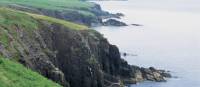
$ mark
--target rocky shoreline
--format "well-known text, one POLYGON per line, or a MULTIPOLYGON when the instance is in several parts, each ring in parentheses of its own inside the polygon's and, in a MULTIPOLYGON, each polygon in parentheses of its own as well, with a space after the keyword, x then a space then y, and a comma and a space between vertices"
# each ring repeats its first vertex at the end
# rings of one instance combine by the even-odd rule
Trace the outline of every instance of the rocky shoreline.
MULTIPOLYGON (((164 79, 171 76, 169 73, 163 70, 159 70, 152 67, 148 68, 142 68, 137 66, 129 65, 121 56, 118 47, 109 43, 105 37, 97 31, 90 29, 79 29, 81 30, 72 29, 56 22, 50 22, 47 20, 40 20, 33 17, 29 17, 37 24, 37 29, 31 31, 31 32, 25 29, 24 25, 20 26, 20 24, 11 24, 14 29, 10 29, 6 27, 1 28, 6 30, 8 30, 9 35, 7 36, 11 39, 9 43, 9 47, 5 47, 1 42, 0 45, 0 54, 8 58, 12 58, 19 57, 17 60, 22 64, 27 67, 56 82, 66 87, 122 87, 126 84, 134 84, 146 80, 159 82, 167 80, 164 79), (13 36, 13 31, 16 36, 13 36)), ((110 18, 112 14, 102 10, 99 4, 95 4, 95 6, 88 10, 95 14, 95 16, 87 16, 80 14, 75 11, 65 11, 49 10, 41 8, 36 8, 27 6, 11 5, 7 7, 11 8, 32 13, 40 14, 56 18, 90 26, 103 25, 102 17, 106 18, 106 16, 110 18)), ((21 21, 19 17, 14 20, 21 21)), ((118 16, 122 16, 122 14, 115 14, 118 16)))
MULTIPOLYGON (((166 82, 166 78, 171 78, 172 76, 169 71, 161 70, 157 69, 153 67, 146 68, 130 65, 132 66, 130 66, 133 72, 131 73, 134 73, 133 77, 129 76, 131 77, 122 77, 120 78, 123 83, 126 84, 135 84, 139 82, 146 81, 144 80, 159 82, 166 82)), ((109 19, 107 21, 103 22, 103 26, 129 26, 126 23, 116 20, 119 19, 124 16, 125 16, 125 15, 121 13, 111 14, 111 13, 101 18, 105 19, 109 19), (112 18, 116 18, 117 19, 112 19, 112 18)), ((144 25, 138 24, 132 24, 130 25, 137 26, 142 26, 144 25)), ((128 64, 126 61, 125 63, 128 65, 128 64)), ((115 86, 114 87, 116 86, 117 87, 115 83, 115 86)), ((111 85, 110 87, 112 87, 111 85)))
POLYGON ((129 26, 127 24, 117 20, 113 19, 108 19, 107 21, 103 22, 103 26, 129 26))

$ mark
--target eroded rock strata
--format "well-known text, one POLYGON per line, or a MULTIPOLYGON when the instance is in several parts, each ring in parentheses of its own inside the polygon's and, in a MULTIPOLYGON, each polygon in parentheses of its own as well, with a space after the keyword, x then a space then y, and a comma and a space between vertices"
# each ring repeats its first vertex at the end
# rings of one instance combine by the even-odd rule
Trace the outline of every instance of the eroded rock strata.
POLYGON ((141 68, 137 66, 133 66, 129 65, 126 61, 121 58, 118 48, 114 45, 109 44, 109 43, 102 35, 97 32, 93 30, 85 29, 87 30, 80 30, 70 29, 60 24, 54 23, 50 23, 47 21, 41 20, 37 20, 38 25, 36 29, 32 30, 31 32, 17 25, 12 25, 13 29, 9 30, 2 26, 1 29, 8 31, 9 43, 9 47, 5 47, 1 42, 0 47, 0 53, 5 56, 9 58, 18 58, 17 60, 21 63, 33 70, 38 72, 44 76, 66 87, 117 87, 124 86, 122 85, 128 83, 130 84, 139 82, 144 80, 159 81, 165 81, 166 75, 164 71, 162 72, 153 68, 148 69, 146 68, 141 68), (15 30, 15 34, 11 34, 15 30))
MULTIPOLYGON (((113 17, 118 18, 124 14, 119 13, 115 15, 101 10, 100 6, 96 4, 92 8, 88 9, 78 9, 70 11, 60 10, 51 10, 42 8, 38 8, 24 5, 12 4, 6 7, 16 9, 14 10, 6 9, 4 8, 0 8, 1 16, 3 20, 0 24, 0 36, 4 35, 7 36, 0 40, 0 55, 1 55, 12 60, 16 60, 25 66, 33 70, 38 72, 42 75, 66 87, 121 87, 125 84, 132 84, 146 80, 155 81, 165 81, 165 77, 171 77, 171 75, 163 70, 158 70, 152 67, 148 68, 143 68, 136 66, 130 65, 124 60, 121 57, 117 46, 110 44, 101 34, 94 30, 90 29, 79 29, 79 27, 72 28, 79 25, 73 24, 65 24, 64 20, 86 25, 91 26, 100 25, 104 25, 102 19, 113 17), (94 16, 87 16, 82 14, 78 12, 79 10, 88 11, 96 15, 94 16), (15 10, 24 11, 26 12, 22 15, 23 12, 15 11, 15 10), (42 15, 47 15, 55 18, 46 17, 42 15), (31 13, 37 13, 31 15, 31 13), (37 19, 38 16, 41 19, 37 19), (42 14, 40 15, 35 15, 37 14, 42 14)), ((112 21, 106 24, 109 25, 119 25, 127 25, 121 22, 112 21)))

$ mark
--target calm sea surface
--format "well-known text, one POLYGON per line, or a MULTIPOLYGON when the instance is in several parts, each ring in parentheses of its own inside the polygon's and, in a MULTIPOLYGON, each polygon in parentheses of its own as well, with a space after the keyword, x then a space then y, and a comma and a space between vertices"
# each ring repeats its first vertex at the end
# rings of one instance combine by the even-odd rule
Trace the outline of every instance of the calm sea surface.
POLYGON ((120 12, 126 14, 126 16, 120 20, 123 21, 130 25, 126 27, 96 27, 96 29, 104 35, 112 44, 116 44, 120 49, 121 52, 126 52, 138 55, 139 56, 130 56, 125 58, 130 64, 137 65, 145 67, 154 66, 154 67, 163 69, 170 70, 173 75, 179 77, 170 79, 166 82, 161 83, 149 82, 140 83, 135 85, 131 85, 130 87, 200 87, 200 0, 130 0, 128 1, 97 1, 97 3, 101 4, 103 9, 115 13, 120 12), (129 24, 135 24, 133 23, 145 25, 143 26, 132 26, 129 24))

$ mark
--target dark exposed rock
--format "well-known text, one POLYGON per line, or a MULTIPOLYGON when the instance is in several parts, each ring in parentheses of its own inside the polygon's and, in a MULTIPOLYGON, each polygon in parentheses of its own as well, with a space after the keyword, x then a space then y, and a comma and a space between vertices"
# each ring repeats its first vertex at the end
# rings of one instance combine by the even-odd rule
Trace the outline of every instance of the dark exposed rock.
POLYGON ((128 25, 124 23, 116 20, 114 19, 109 19, 103 23, 105 27, 106 26, 126 26, 128 25))
POLYGON ((164 70, 159 70, 159 72, 162 76, 170 78, 173 76, 169 73, 171 72, 167 72, 164 70))
POLYGON ((170 76, 170 74, 164 71, 162 72, 159 70, 154 69, 156 68, 151 67, 149 68, 141 68, 141 71, 143 75, 143 78, 147 79, 147 80, 161 82, 166 81, 165 78, 170 76))
POLYGON ((107 13, 100 16, 100 18, 104 19, 108 19, 113 18, 122 19, 120 18, 125 16, 125 15, 121 13, 111 14, 113 13, 104 12, 107 13))
MULTIPOLYGON (((127 61, 123 60, 120 55, 119 50, 116 45, 111 45, 101 34, 93 30, 75 30, 67 28, 59 24, 52 24, 46 21, 37 20, 39 29, 34 30, 30 32, 19 28, 20 32, 16 32, 16 36, 9 35, 10 39, 11 38, 15 37, 13 41, 9 46, 14 49, 10 50, 5 49, 1 43, 0 46, 0 54, 8 57, 15 58, 17 53, 18 60, 19 62, 33 70, 38 72, 44 76, 66 87, 119 87, 123 85, 121 82, 131 84, 136 83, 144 80, 159 81, 164 81, 164 77, 169 77, 169 74, 164 71, 157 70, 154 68, 141 68, 137 66, 132 66, 127 63, 127 61)), ((87 20, 82 16, 79 18, 80 15, 76 15, 77 13, 69 12, 70 15, 57 11, 56 12, 47 10, 39 9, 35 9, 44 13, 48 13, 52 16, 67 18, 73 15, 78 18, 71 18, 74 20, 87 20)), ((126 24, 120 23, 122 22, 117 22, 120 26, 126 24)), ((17 27, 17 25, 13 25, 12 28, 17 27)), ((98 6, 94 9, 100 9, 98 6)), ((27 8, 23 9, 26 10, 27 8)))
POLYGON ((40 21, 40 25, 38 29, 33 32, 22 31, 18 32, 24 35, 15 37, 19 42, 12 42, 15 43, 19 43, 16 48, 18 53, 15 51, 9 51, 5 49, 1 46, 1 53, 6 51, 6 55, 13 55, 18 54, 20 58, 19 57, 19 62, 20 62, 31 69, 36 71, 48 78, 66 87, 119 87, 123 85, 122 83, 129 84, 133 84, 144 80, 159 81, 165 81, 164 77, 169 77, 169 74, 164 71, 156 69, 152 67, 148 69, 146 68, 141 68, 137 66, 132 66, 127 63, 127 61, 123 60, 120 56, 119 50, 116 45, 111 45, 102 35, 97 32, 93 30, 82 30, 78 31, 78 30, 69 29, 61 25, 57 24, 50 24, 44 21, 40 21))
POLYGON ((117 16, 121 17, 126 16, 122 13, 116 13, 117 16))
POLYGON ((154 67, 149 67, 150 70, 154 72, 157 71, 154 67))
POLYGON ((133 54, 125 52, 121 52, 121 54, 123 57, 132 56, 139 56, 137 54, 133 54))
POLYGON ((130 25, 137 26, 143 26, 140 24, 132 24, 130 25))
POLYGON ((42 12, 43 15, 45 15, 57 18, 62 19, 69 21, 71 21, 79 24, 83 24, 89 26, 101 25, 101 20, 98 16, 94 16, 90 15, 92 16, 85 15, 79 12, 80 11, 72 10, 63 11, 55 10, 51 10, 43 9, 39 8, 38 10, 41 12, 42 12))

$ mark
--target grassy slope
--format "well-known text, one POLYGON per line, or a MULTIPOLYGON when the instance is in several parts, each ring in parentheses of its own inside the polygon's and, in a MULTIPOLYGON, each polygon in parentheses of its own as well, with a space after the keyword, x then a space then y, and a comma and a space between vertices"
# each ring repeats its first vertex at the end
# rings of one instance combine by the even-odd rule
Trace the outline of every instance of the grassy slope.
POLYGON ((22 65, 15 62, 13 62, 7 59, 3 58, 0 55, 0 87, 61 87, 61 86, 43 77, 37 73, 30 70, 26 68, 22 65))
POLYGON ((85 8, 85 9, 89 8, 93 6, 93 4, 79 1, 80 0, 1 0, 0 3, 5 4, 18 4, 31 6, 40 7, 44 7, 50 9, 55 9, 60 8, 58 9, 67 8, 75 8, 73 9, 85 8))
POLYGON ((70 28, 68 29, 82 30, 88 29, 88 27, 85 27, 87 26, 77 24, 63 20, 50 17, 36 14, 29 13, 25 13, 31 16, 36 19, 48 21, 48 22, 60 24, 65 26, 66 27, 70 28))
POLYGON ((93 14, 87 11, 89 8, 93 7, 93 4, 92 3, 84 2, 77 0, 0 0, 0 5, 4 5, 4 6, 12 4, 22 5, 34 7, 39 8, 41 8, 55 10, 75 10, 86 15, 88 15, 92 16, 93 14), (81 9, 83 10, 80 10, 81 9))
MULTIPOLYGON (((50 17, 36 14, 34 14, 26 12, 19 11, 7 8, 0 8, 0 29, 5 27, 8 32, 12 32, 12 36, 14 34, 16 34, 12 31, 17 31, 11 28, 15 27, 13 26, 17 26, 21 29, 24 29, 28 31, 32 31, 33 30, 38 29, 39 23, 38 25, 38 20, 40 20, 47 21, 51 23, 55 23, 60 24, 70 29, 81 30, 88 29, 88 27, 70 22, 63 20, 50 17)), ((1 33, 2 37, 2 39, 6 37, 4 34, 4 37, 1 33)), ((3 42, 5 43, 6 41, 4 40, 3 42)))
POLYGON ((0 41, 6 48, 9 44, 9 35, 16 36, 17 32, 16 34, 17 29, 16 27, 20 28, 21 29, 27 29, 25 30, 30 31, 36 29, 37 29, 37 21, 32 18, 32 17, 18 12, 12 11, 6 8, 0 8, 0 32, 1 30, 0 35, 0 41))
MULTIPOLYGON (((43 21, 47 22, 51 24, 58 24, 63 26, 69 29, 78 30, 87 30, 88 28, 88 27, 70 22, 59 19, 54 18, 46 16, 34 14, 29 13, 15 10, 7 8, 0 8, 0 43, 8 50, 12 50, 19 46, 17 44, 17 42, 20 35, 16 32, 24 30, 31 33, 30 34, 31 35, 33 34, 31 34, 35 29, 40 29, 41 24, 39 24, 40 22, 38 21, 43 21), (13 42, 14 40, 14 46, 10 46, 12 40, 13 42)), ((19 58, 17 57, 20 55, 16 54, 15 58, 19 58)))
MULTIPOLYGON (((0 42, 6 49, 10 50, 15 49, 9 46, 11 38, 13 40, 17 40, 17 31, 22 30, 22 29, 27 31, 31 33, 33 32, 33 30, 39 29, 39 24, 41 20, 46 22, 59 24, 70 29, 80 30, 87 29, 88 27, 81 25, 80 25, 66 21, 50 17, 34 14, 29 13, 15 10, 7 8, 0 8, 0 42)), ((60 86, 56 84, 51 81, 50 81, 36 73, 29 70, 25 68, 21 65, 2 58, 0 53, 0 87, 58 87, 60 86)))

